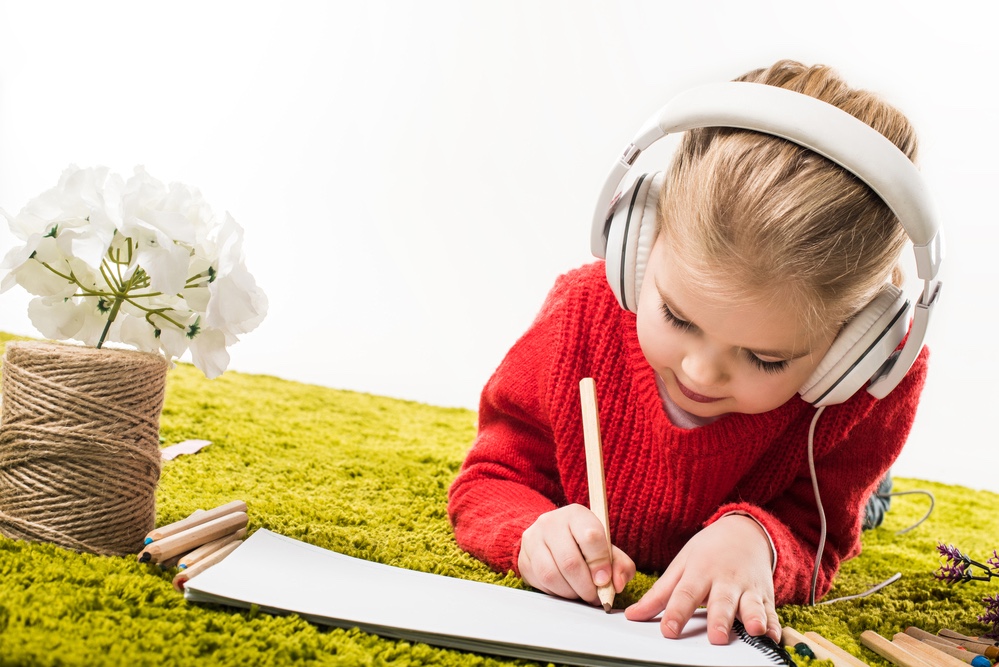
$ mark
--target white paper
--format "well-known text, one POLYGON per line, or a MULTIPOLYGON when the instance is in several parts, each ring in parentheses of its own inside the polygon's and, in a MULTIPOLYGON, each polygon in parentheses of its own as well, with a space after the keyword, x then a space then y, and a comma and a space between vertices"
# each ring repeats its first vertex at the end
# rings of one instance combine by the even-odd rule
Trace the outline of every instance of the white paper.
POLYGON ((761 667, 778 664, 760 650, 737 639, 725 646, 713 646, 707 641, 705 615, 699 612, 687 625, 682 640, 668 640, 661 636, 658 620, 647 622, 628 621, 620 609, 608 614, 599 608, 539 593, 404 569, 357 559, 259 529, 225 559, 186 583, 185 596, 190 601, 214 602, 244 607, 254 604, 271 613, 294 612, 314 623, 359 628, 376 634, 477 652, 583 665, 668 665, 761 667))

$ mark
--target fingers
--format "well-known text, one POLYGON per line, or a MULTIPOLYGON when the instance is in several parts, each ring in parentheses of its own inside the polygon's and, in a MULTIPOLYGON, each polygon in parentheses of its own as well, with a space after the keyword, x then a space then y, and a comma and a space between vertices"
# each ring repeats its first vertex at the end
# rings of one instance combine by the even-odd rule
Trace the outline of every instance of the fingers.
POLYGON ((547 593, 568 598, 581 598, 593 604, 598 604, 597 587, 613 581, 618 592, 634 576, 635 568, 633 561, 619 550, 614 553, 621 562, 615 562, 612 570, 606 535, 602 525, 593 513, 581 505, 571 505, 544 514, 523 534, 518 564, 522 577, 532 586, 547 593))
POLYGON ((627 584, 633 579, 636 573, 636 566, 633 560, 624 552, 616 547, 612 547, 613 557, 613 580, 615 591, 618 593, 622 592, 627 584))
POLYGON ((759 636, 765 634, 779 642, 780 626, 773 602, 752 592, 742 590, 737 586, 720 583, 712 585, 702 578, 693 579, 679 578, 675 582, 664 575, 640 600, 626 609, 625 614, 629 620, 641 621, 650 620, 662 611, 661 632, 665 638, 680 638, 684 628, 699 606, 707 605, 707 635, 711 644, 726 644, 731 640, 730 632, 735 618, 739 618, 750 635, 759 636))

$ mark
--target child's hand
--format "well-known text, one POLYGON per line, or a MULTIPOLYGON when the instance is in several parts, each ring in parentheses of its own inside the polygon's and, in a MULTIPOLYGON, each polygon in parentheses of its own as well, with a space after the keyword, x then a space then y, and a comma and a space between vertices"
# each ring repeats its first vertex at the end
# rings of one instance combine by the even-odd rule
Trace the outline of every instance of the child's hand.
POLYGON ((642 621, 652 619, 662 610, 661 631, 666 638, 677 638, 699 605, 707 604, 707 627, 709 641, 715 645, 729 642, 729 631, 736 616, 741 620, 749 634, 756 636, 766 634, 778 642, 781 629, 775 609, 770 545, 766 534, 756 521, 744 515, 727 515, 698 533, 686 544, 652 588, 636 603, 627 608, 625 614, 628 619, 642 621))
POLYGON ((592 604, 599 604, 597 586, 613 581, 615 591, 620 593, 635 574, 635 563, 622 551, 613 546, 613 573, 604 528, 594 513, 582 505, 573 504, 543 514, 523 533, 518 561, 518 568, 523 579, 533 587, 550 594, 565 598, 580 598, 592 604))

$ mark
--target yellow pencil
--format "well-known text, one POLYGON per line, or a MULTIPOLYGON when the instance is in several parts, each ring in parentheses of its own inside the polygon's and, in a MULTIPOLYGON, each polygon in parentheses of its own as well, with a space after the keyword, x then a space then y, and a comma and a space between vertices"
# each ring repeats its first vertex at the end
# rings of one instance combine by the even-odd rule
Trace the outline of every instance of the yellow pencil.
MULTIPOLYGON (((597 401, 594 379, 584 377, 580 382, 580 390, 589 497, 590 510, 596 515, 603 527, 607 543, 609 558, 613 559, 606 495, 597 401)), ((598 596, 605 612, 609 612, 613 606, 615 591, 613 583, 613 563, 611 559, 611 581, 603 586, 598 586, 598 596)))

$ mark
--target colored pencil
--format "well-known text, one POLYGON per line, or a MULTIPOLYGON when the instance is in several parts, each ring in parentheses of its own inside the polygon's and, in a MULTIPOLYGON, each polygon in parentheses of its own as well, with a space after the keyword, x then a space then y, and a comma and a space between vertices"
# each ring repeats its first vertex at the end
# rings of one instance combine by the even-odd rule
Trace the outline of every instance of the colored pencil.
POLYGON ((202 546, 195 549, 181 558, 177 564, 182 569, 186 569, 232 541, 244 539, 248 530, 244 527, 236 531, 227 535, 207 543, 202 546))
POLYGON ((249 518, 245 512, 234 512, 161 539, 147 545, 138 556, 139 562, 147 562, 160 563, 180 554, 193 550, 211 541, 221 538, 246 526, 249 518))
POLYGON ((919 640, 903 632, 894 634, 892 641, 901 645, 912 653, 919 655, 939 667, 966 667, 966 664, 957 658, 940 651, 930 645, 919 640))
POLYGON ((172 583, 175 589, 179 591, 183 591, 184 587, 189 580, 223 559, 241 544, 243 540, 237 540, 224 546, 208 556, 202 559, 190 567, 181 571, 173 578, 172 583))
POLYGON ((863 645, 899 667, 935 667, 934 665, 909 652, 899 645, 895 644, 873 631, 868 630, 861 633, 860 640, 863 645))
POLYGON ((788 627, 782 628, 781 643, 786 646, 795 646, 803 643, 813 654, 816 659, 832 661, 836 667, 841 667, 842 662, 837 662, 835 656, 823 647, 812 640, 808 639, 794 628, 788 627))
POLYGON ((870 667, 858 658, 816 632, 812 631, 808 631, 804 633, 805 638, 812 641, 834 655, 833 661, 836 666, 851 667, 870 667))
POLYGON ((611 566, 611 579, 605 586, 597 586, 598 597, 606 613, 613 607, 615 592, 613 578, 612 543, 610 533, 599 423, 599 414, 594 379, 584 377, 580 382, 580 391, 589 496, 590 509, 597 517, 604 529, 611 566))
POLYGON ((147 534, 144 541, 146 545, 183 531, 198 525, 235 512, 247 512, 247 507, 244 501, 236 500, 210 510, 197 510, 188 517, 179 521, 154 529, 147 534))

